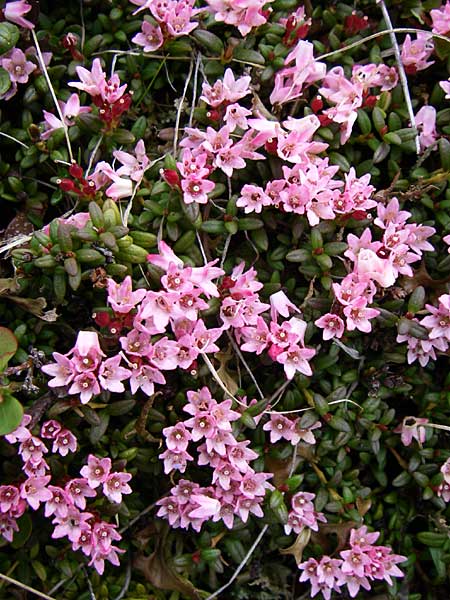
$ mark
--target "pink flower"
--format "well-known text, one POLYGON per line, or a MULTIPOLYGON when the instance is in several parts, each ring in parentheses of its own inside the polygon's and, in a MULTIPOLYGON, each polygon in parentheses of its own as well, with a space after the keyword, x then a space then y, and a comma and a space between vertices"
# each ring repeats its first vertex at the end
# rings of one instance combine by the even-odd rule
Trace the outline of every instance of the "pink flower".
POLYGON ((101 387, 112 392, 121 393, 125 391, 125 388, 121 380, 128 379, 131 375, 131 371, 123 367, 119 366, 122 358, 118 355, 107 359, 101 363, 98 373, 98 377, 101 387))
POLYGON ((105 482, 111 470, 111 458, 98 458, 91 454, 88 457, 88 464, 80 469, 80 474, 87 479, 89 485, 93 490, 105 482))
POLYGON ((304 374, 311 377, 312 371, 308 361, 317 353, 313 348, 303 348, 295 344, 290 346, 276 357, 276 361, 282 364, 287 378, 292 379, 297 371, 304 374))
POLYGON ((142 289, 139 289, 133 292, 132 287, 132 281, 130 276, 128 276, 118 285, 114 280, 109 278, 107 281, 108 302, 116 313, 121 313, 128 314, 138 303, 142 301, 146 294, 146 290, 142 289))
POLYGON ((117 472, 109 474, 103 484, 103 492, 109 501, 120 504, 122 501, 122 494, 129 494, 133 492, 127 482, 131 480, 132 476, 130 473, 121 473, 117 472))
POLYGON ((0 488, 0 512, 3 513, 9 512, 11 508, 20 502, 20 493, 19 489, 15 486, 11 485, 2 485, 0 488))
POLYGON ((426 418, 420 418, 409 416, 411 417, 405 417, 400 425, 394 429, 394 433, 401 433, 401 441, 405 446, 409 446, 412 442, 413 439, 416 439, 420 446, 424 443, 426 436, 426 428, 423 426, 430 421, 426 418))
POLYGON ((11 82, 23 83, 27 83, 30 75, 37 67, 31 62, 26 60, 26 57, 22 50, 14 47, 9 53, 3 56, 0 60, 1 65, 9 74, 11 82))
POLYGON ((169 474, 174 470, 178 470, 182 473, 184 473, 186 469, 187 465, 187 461, 194 460, 194 459, 189 453, 184 450, 174 450, 168 449, 159 456, 164 462, 164 470, 165 474, 169 474))
POLYGON ((48 375, 54 377, 48 383, 49 387, 60 387, 68 385, 74 378, 76 372, 74 363, 65 355, 55 352, 54 351, 53 356, 56 362, 42 366, 41 370, 48 375))
POLYGON ((144 20, 141 26, 141 32, 137 34, 132 38, 132 42, 138 45, 143 47, 143 52, 152 52, 156 50, 162 46, 164 42, 164 38, 160 27, 157 24, 156 26, 144 20))
POLYGON ((54 439, 62 429, 61 425, 58 421, 54 420, 50 420, 43 423, 40 434, 42 438, 47 439, 54 439))
POLYGON ((91 372, 85 372, 75 377, 73 382, 69 390, 68 394, 79 394, 81 403, 85 404, 91 400, 92 396, 100 394, 101 390, 97 379, 95 375, 91 372))
POLYGON ((355 266, 355 272, 360 280, 363 281, 367 279, 375 281, 385 288, 393 285, 397 278, 395 271, 392 264, 389 259, 380 258, 373 250, 362 248, 357 254, 355 266))
POLYGON ((193 175, 188 178, 182 180, 181 185, 183 192, 183 199, 186 204, 189 204, 193 202, 200 204, 205 204, 208 202, 208 198, 207 194, 215 188, 215 183, 207 179, 200 178, 193 175))
POLYGON ((64 518, 68 516, 69 507, 73 506, 73 502, 69 495, 62 488, 50 485, 49 484, 48 489, 52 495, 50 499, 46 501, 45 508, 45 516, 48 517, 54 514, 58 517, 64 518))
POLYGON ((270 443, 272 444, 281 439, 285 439, 292 442, 294 446, 299 442, 299 436, 295 432, 293 421, 281 415, 270 414, 270 420, 263 426, 263 430, 270 432, 270 443))
POLYGON ((191 439, 191 435, 183 423, 179 423, 172 427, 167 427, 162 430, 162 432, 166 439, 166 444, 169 449, 175 451, 180 452, 186 450, 191 439))
POLYGON ((406 35, 402 46, 401 57, 405 70, 409 73, 415 73, 418 71, 423 70, 432 65, 435 61, 427 61, 434 49, 433 39, 430 33, 426 32, 418 32, 416 40, 412 41, 409 34, 406 35))
POLYGON ((20 495, 34 510, 38 509, 41 502, 45 502, 52 498, 52 493, 46 487, 52 477, 49 476, 42 476, 40 477, 29 477, 20 487, 20 495))
POLYGON ((94 371, 99 365, 102 359, 105 355, 101 349, 97 332, 91 331, 79 331, 73 351, 73 362, 78 372, 81 373, 94 371))
POLYGON ((81 114, 91 111, 91 108, 86 106, 80 106, 80 100, 78 94, 73 93, 66 102, 58 101, 64 118, 64 124, 56 115, 44 110, 43 112, 45 120, 45 130, 41 135, 41 139, 45 140, 49 138, 52 133, 58 129, 63 128, 65 125, 69 127, 75 124, 74 118, 81 114))
POLYGON ((370 320, 381 313, 377 309, 367 308, 367 300, 362 297, 357 297, 352 304, 344 307, 343 311, 347 319, 347 329, 350 331, 357 329, 365 333, 369 333, 372 328, 370 320))
POLYGON ((445 35, 450 32, 450 2, 447 1, 445 5, 443 5, 436 9, 431 10, 430 14, 432 21, 432 32, 440 34, 445 35))
POLYGON ((58 452, 62 456, 66 456, 70 452, 75 452, 77 448, 77 439, 69 430, 65 429, 61 429, 54 439, 53 443, 52 452, 58 452))
POLYGON ((154 384, 157 383, 163 385, 167 382, 166 381, 162 373, 157 369, 152 367, 153 366, 143 364, 131 372, 130 383, 131 393, 134 395, 139 388, 148 396, 152 396, 154 392, 154 384))
POLYGON ((423 151, 433 145, 437 138, 436 125, 436 109, 432 106, 423 106, 416 114, 415 118, 417 127, 420 133, 419 139, 421 147, 423 151))
POLYGON ((86 497, 95 497, 96 493, 89 485, 87 479, 83 478, 77 478, 71 480, 67 483, 65 487, 65 491, 68 496, 73 504, 79 508, 83 510, 86 508, 86 497))
POLYGON ((333 313, 327 313, 315 321, 316 326, 323 329, 323 338, 325 341, 334 338, 341 338, 344 332, 345 328, 343 320, 337 315, 333 313))
POLYGON ((29 29, 34 29, 34 24, 23 17, 26 14, 31 10, 32 6, 28 4, 26 0, 7 1, 3 9, 3 15, 5 19, 21 27, 29 29))
POLYGON ((445 99, 450 99, 450 79, 445 81, 440 81, 439 84, 442 89, 445 93, 445 99))
POLYGON ((18 441, 22 442, 28 439, 32 436, 31 432, 27 428, 30 423, 32 419, 31 415, 24 414, 22 418, 21 422, 17 428, 12 432, 4 436, 6 440, 10 443, 15 443, 18 441))

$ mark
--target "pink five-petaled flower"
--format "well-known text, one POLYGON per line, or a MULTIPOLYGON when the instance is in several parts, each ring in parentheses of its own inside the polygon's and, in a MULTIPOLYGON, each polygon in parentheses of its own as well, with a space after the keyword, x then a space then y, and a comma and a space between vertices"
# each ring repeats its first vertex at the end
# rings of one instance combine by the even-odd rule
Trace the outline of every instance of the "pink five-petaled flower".
POLYGON ((394 429, 394 433, 400 433, 402 442, 405 446, 409 446, 412 442, 415 438, 421 447, 426 437, 426 429, 424 426, 430 421, 426 418, 421 418, 410 416, 406 416, 403 420, 401 424, 394 429))
POLYGON ((77 478, 71 480, 67 483, 65 487, 65 491, 75 506, 83 510, 86 508, 86 497, 96 497, 96 492, 89 485, 87 479, 83 478, 77 478))
POLYGON ((8 72, 12 83, 27 83, 30 74, 36 69, 36 65, 31 62, 26 60, 26 57, 22 50, 14 48, 6 55, 0 59, 1 66, 8 72))
POLYGON ((72 382, 76 374, 75 365, 68 357, 57 352, 53 352, 53 357, 56 362, 42 366, 41 369, 44 373, 54 378, 48 382, 49 387, 62 387, 67 385, 72 382))
POLYGON ((22 418, 21 422, 17 428, 12 432, 6 435, 5 434, 5 438, 10 444, 15 443, 18 441, 22 442, 31 437, 32 436, 31 432, 27 428, 30 423, 32 419, 31 415, 24 414, 22 418))
POLYGON ((450 3, 448 0, 445 5, 443 5, 436 9, 430 10, 430 14, 432 21, 432 32, 440 34, 445 35, 450 32, 450 3))
POLYGON ((294 446, 300 439, 296 433, 294 427, 294 422, 282 415, 271 414, 270 419, 263 427, 263 430, 270 432, 270 443, 273 444, 281 439, 285 439, 289 441, 293 440, 294 446))
POLYGON ((119 366, 121 361, 121 355, 117 355, 110 358, 101 363, 98 373, 98 377, 101 387, 112 392, 121 393, 125 391, 125 388, 121 380, 128 379, 131 375, 131 371, 123 367, 119 366))
POLYGON ((66 126, 71 126, 75 123, 73 119, 79 115, 91 111, 91 108, 86 106, 80 106, 80 100, 78 94, 73 93, 66 102, 59 101, 59 103, 64 120, 64 122, 59 118, 53 114, 45 110, 43 111, 45 122, 45 130, 41 135, 41 139, 45 140, 49 138, 53 132, 66 126))
POLYGON ((73 434, 67 429, 62 429, 55 437, 53 441, 52 452, 58 452, 62 456, 66 456, 70 452, 75 452, 77 448, 77 440, 74 434, 73 434))
POLYGON ((5 19, 17 25, 29 29, 33 29, 35 24, 22 17, 26 14, 31 10, 32 6, 25 0, 17 0, 13 1, 7 2, 3 9, 3 15, 5 19))
POLYGON ((122 494, 128 494, 132 493, 132 489, 127 483, 133 476, 129 473, 116 472, 108 475, 103 484, 103 493, 110 501, 115 503, 120 504, 122 500, 122 494))
POLYGON ((73 362, 78 372, 82 373, 94 371, 99 365, 101 360, 105 355, 101 349, 97 332, 91 331, 79 331, 73 351, 73 362))
POLYGON ((276 356, 276 361, 282 364, 287 378, 292 379, 297 371, 305 375, 310 376, 312 375, 312 371, 308 361, 315 356, 316 352, 314 349, 302 347, 296 344, 292 344, 287 349, 276 356))
POLYGON ((181 452, 186 450, 190 440, 191 440, 191 435, 183 423, 179 423, 172 427, 167 427, 162 430, 162 432, 166 439, 166 444, 168 449, 178 452, 181 452))
POLYGON ((20 495, 34 510, 38 509, 41 502, 45 502, 52 498, 52 493, 46 487, 52 476, 42 476, 40 477, 29 477, 20 487, 20 495))
POLYGON ((108 302, 112 308, 116 313, 129 313, 138 303, 142 301, 146 294, 146 290, 142 289, 139 289, 133 292, 132 285, 132 281, 130 276, 128 276, 118 285, 114 280, 109 278, 107 282, 108 302))
POLYGON ((80 474, 87 479, 89 486, 94 489, 105 482, 111 470, 111 458, 98 458, 92 454, 88 456, 88 464, 80 469, 80 474))
POLYGON ((62 429, 61 425, 58 421, 54 420, 50 420, 43 423, 40 434, 42 438, 47 439, 54 439, 62 429))
POLYGON ((161 29, 158 25, 154 25, 149 22, 144 20, 141 26, 141 31, 132 38, 132 42, 138 45, 143 47, 143 52, 152 52, 156 50, 162 46, 164 42, 164 38, 161 29))
POLYGON ((343 320, 337 315, 333 313, 327 313, 315 321, 315 325, 323 330, 323 338, 325 341, 334 338, 341 338, 344 332, 345 328, 343 320))
POLYGON ((343 311, 347 319, 347 329, 350 331, 357 329, 365 333, 369 333, 372 328, 370 320, 380 314, 379 310, 371 308, 367 308, 367 300, 363 297, 359 297, 354 300, 352 304, 344 307, 343 311))

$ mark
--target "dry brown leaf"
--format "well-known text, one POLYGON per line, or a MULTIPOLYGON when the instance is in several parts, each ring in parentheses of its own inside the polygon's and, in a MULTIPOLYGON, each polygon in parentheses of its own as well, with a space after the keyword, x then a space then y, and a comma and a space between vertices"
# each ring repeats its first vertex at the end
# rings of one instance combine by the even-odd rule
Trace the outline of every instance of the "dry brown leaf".
POLYGON ((303 551, 308 544, 310 540, 311 536, 311 529, 305 527, 298 535, 294 543, 290 547, 280 550, 280 554, 292 554, 296 561, 298 566, 302 561, 303 551))
POLYGON ((195 600, 201 600, 201 595, 191 582, 177 573, 170 559, 170 549, 167 542, 168 532, 168 527, 163 530, 156 533, 156 544, 155 551, 148 557, 143 554, 139 554, 134 561, 134 565, 137 569, 141 570, 144 576, 151 584, 160 589, 180 592, 183 598, 195 600))

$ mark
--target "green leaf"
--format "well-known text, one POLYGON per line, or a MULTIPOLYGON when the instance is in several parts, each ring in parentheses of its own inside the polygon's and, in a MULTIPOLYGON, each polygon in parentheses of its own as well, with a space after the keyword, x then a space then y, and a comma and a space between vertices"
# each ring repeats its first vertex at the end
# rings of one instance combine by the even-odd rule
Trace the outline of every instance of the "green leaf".
POLYGON ((0 67, 0 96, 4 95, 9 89, 11 86, 11 82, 10 77, 8 73, 4 68, 0 67))
POLYGON ((26 512, 17 522, 19 529, 14 535, 13 540, 11 544, 12 548, 17 549, 21 548, 25 544, 29 538, 32 532, 32 521, 30 515, 26 512))
POLYGON ((19 40, 20 34, 19 28, 15 25, 8 22, 0 23, 0 55, 5 53, 12 49, 16 44, 19 40))
POLYGON ((6 388, 0 388, 0 435, 5 435, 10 433, 16 429, 22 420, 23 412, 23 408, 19 401, 13 396, 10 393, 6 388))
POLYGON ((12 331, 5 327, 0 327, 0 373, 4 371, 9 361, 16 352, 18 347, 18 342, 15 336, 12 331))

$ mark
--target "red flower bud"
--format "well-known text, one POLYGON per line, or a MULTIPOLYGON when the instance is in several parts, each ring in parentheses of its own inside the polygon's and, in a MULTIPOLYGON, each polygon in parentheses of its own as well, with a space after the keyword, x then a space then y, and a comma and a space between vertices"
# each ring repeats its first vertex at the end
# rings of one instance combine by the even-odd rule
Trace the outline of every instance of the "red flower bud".
POLYGON ((270 139, 266 141, 265 146, 264 146, 266 151, 270 154, 276 155, 277 154, 277 150, 278 142, 277 138, 270 138, 270 139))
POLYGON ((320 96, 316 96, 311 102, 310 106, 314 113, 316 113, 323 109, 323 101, 321 97, 320 96))
POLYGON ((332 123, 332 119, 330 119, 327 115, 321 114, 323 115, 318 115, 318 118, 321 124, 321 126, 326 126, 332 123))
POLYGON ((377 101, 377 96, 373 95, 368 95, 364 100, 362 106, 364 107, 373 108, 375 105, 377 101))
POLYGON ((102 311, 97 313, 93 313, 92 317, 97 325, 101 327, 107 327, 111 321, 111 318, 109 313, 105 311, 102 311))
POLYGON ((65 178, 60 180, 58 184, 61 190, 65 192, 75 191, 75 185, 73 181, 67 178, 65 178))
POLYGON ((363 220, 367 218, 367 214, 365 211, 361 210, 356 210, 351 213, 351 218, 355 219, 356 220, 363 220))
POLYGON ((80 179, 83 178, 83 169, 78 164, 74 163, 69 167, 69 171, 70 175, 76 179, 80 179))
POLYGON ((161 169, 160 172, 161 176, 172 188, 176 187, 180 188, 180 178, 179 174, 176 170, 172 169, 161 169))

